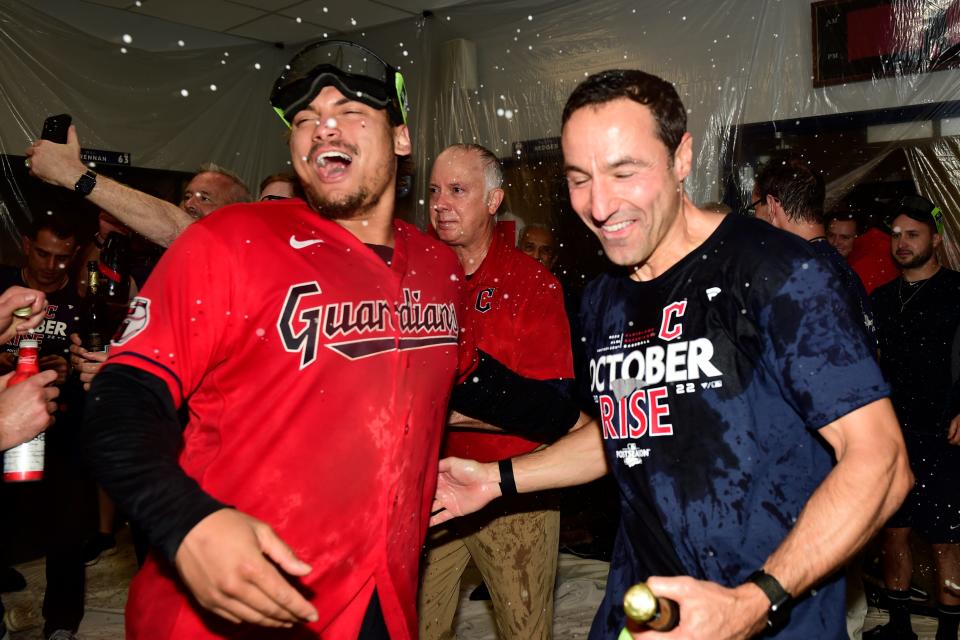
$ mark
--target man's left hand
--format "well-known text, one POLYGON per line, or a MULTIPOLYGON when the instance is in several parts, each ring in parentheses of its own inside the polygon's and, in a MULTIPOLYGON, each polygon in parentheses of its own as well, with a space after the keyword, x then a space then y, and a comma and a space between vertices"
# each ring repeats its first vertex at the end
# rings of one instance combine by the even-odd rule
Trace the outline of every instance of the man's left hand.
POLYGON ((689 577, 651 577, 646 583, 657 596, 671 599, 679 604, 680 624, 667 634, 649 631, 632 634, 635 639, 650 640, 657 638, 682 638, 686 640, 737 640, 751 637, 764 630, 770 602, 760 588, 751 583, 734 588, 727 588, 712 582, 702 581, 689 577))
POLYGON ((948 432, 948 442, 951 444, 960 446, 960 415, 956 415, 949 425, 948 432))
POLYGON ((68 365, 67 361, 64 357, 57 355, 48 355, 39 359, 38 365, 41 370, 54 370, 57 374, 57 378, 54 383, 58 385, 63 384, 66 380, 68 372, 68 365))

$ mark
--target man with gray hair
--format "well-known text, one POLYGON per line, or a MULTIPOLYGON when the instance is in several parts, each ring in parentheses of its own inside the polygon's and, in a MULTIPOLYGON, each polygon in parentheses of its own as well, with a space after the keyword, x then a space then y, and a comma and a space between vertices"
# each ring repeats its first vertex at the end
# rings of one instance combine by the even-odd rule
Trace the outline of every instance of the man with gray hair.
MULTIPOLYGON (((497 227, 495 216, 504 196, 500 163, 492 152, 480 145, 458 144, 445 149, 435 161, 430 178, 430 219, 437 236, 454 250, 466 274, 467 326, 473 330, 479 347, 524 377, 546 380, 572 379, 570 336, 559 281, 543 266, 513 247, 513 234, 497 227)), ((530 640, 551 638, 559 526, 556 497, 541 494, 499 504, 436 531, 428 539, 428 554, 423 570, 419 607, 420 637, 427 640, 452 637, 461 577, 468 560, 473 557, 491 594, 499 636, 503 640, 530 640)), ((539 442, 491 431, 492 427, 455 413, 451 415, 442 454, 496 461, 538 448, 539 442)))
POLYGON ((224 205, 251 201, 251 196, 249 190, 240 178, 233 172, 214 163, 206 163, 201 165, 198 171, 186 186, 179 207, 194 219, 198 219, 207 215, 224 205))

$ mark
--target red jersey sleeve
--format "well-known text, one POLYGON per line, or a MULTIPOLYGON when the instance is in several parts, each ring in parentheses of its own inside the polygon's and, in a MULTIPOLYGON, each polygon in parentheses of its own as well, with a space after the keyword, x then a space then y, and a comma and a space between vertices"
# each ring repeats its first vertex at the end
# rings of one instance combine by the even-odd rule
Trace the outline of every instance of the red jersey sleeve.
POLYGON ((234 282, 234 256, 225 248, 223 240, 201 221, 188 227, 166 251, 140 293, 132 299, 127 316, 111 346, 107 366, 114 363, 135 367, 160 377, 167 385, 177 408, 196 388, 206 372, 222 359, 223 347, 230 325, 239 319, 233 317, 234 282))

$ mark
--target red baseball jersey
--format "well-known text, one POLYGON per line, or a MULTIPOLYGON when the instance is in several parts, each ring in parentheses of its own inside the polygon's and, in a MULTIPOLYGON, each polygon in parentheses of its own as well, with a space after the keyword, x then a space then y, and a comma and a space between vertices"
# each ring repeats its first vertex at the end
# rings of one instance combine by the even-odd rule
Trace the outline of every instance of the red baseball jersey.
MULTIPOLYGON (((375 585, 392 639, 415 638, 418 562, 436 482, 438 456, 449 396, 457 371, 469 370, 475 348, 458 346, 464 278, 455 256, 448 248, 401 221, 394 222, 395 246, 391 266, 341 226, 316 214, 300 199, 231 206, 190 226, 167 251, 132 308, 108 362, 141 368, 165 380, 176 406, 187 400, 190 414, 179 464, 213 497, 269 524, 314 571, 299 581, 320 613, 317 623, 276 634, 283 638, 355 639, 375 585)), ((172 568, 150 560, 132 582, 127 612, 127 638, 274 638, 263 628, 228 624, 193 603, 172 568)))
MULTIPOLYGON (((565 310, 561 285, 553 275, 538 262, 515 248, 511 229, 498 225, 490 248, 480 267, 467 279, 466 304, 469 324, 478 347, 518 374, 533 379, 571 379, 573 375, 570 329, 565 310)), ((533 450, 540 444, 520 437, 498 433, 461 430, 452 428, 447 431, 444 447, 444 456, 454 456, 487 462, 519 455, 533 450)))

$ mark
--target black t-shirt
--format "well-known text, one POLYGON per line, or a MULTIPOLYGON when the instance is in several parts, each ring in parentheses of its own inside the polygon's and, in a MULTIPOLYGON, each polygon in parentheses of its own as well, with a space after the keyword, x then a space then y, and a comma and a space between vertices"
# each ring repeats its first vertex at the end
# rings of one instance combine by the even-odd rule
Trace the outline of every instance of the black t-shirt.
POLYGON ((950 421, 960 410, 957 385, 951 375, 951 349, 960 326, 960 273, 942 266, 930 279, 910 283, 898 278, 876 289, 871 296, 877 324, 881 367, 892 387, 891 398, 905 434, 917 433, 943 435, 950 421))
MULTIPOLYGON (((45 318, 34 331, 32 337, 39 341, 39 356, 58 355, 69 361, 69 334, 79 331, 82 313, 82 302, 73 283, 69 281, 64 287, 57 291, 46 294, 47 306, 45 318)), ((19 267, 1 266, 0 271, 0 293, 11 286, 27 286, 22 277, 22 273, 19 267)), ((17 353, 20 336, 15 336, 1 348, 5 351, 17 353)))
MULTIPOLYGON (((615 639, 624 621, 622 598, 627 586, 652 574, 681 573, 732 587, 742 583, 782 543, 808 500, 832 468, 832 453, 816 433, 819 428, 888 393, 859 314, 833 272, 805 241, 755 219, 730 214, 702 245, 654 280, 636 283, 624 271, 600 276, 584 293, 581 316, 591 390, 598 407, 606 456, 620 490, 623 513, 603 603, 591 631, 591 640, 615 639)), ((809 594, 801 594, 778 638, 845 638, 843 580, 835 575, 809 594)))

